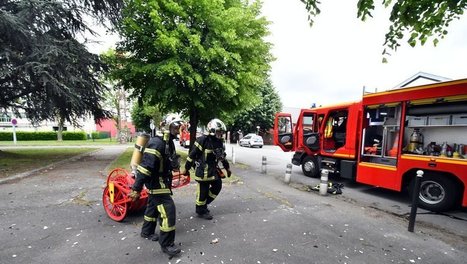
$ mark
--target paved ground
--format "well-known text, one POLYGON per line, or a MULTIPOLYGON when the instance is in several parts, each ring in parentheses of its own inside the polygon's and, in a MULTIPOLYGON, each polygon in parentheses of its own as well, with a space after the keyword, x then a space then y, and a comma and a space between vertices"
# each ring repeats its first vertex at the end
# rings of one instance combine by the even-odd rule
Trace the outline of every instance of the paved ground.
POLYGON ((55 166, 51 166, 22 179, 14 179, 0 185, 0 263, 186 263, 401 263, 463 263, 467 256, 467 242, 460 236, 424 226, 417 226, 414 234, 406 231, 407 223, 404 219, 374 208, 355 204, 350 201, 336 197, 323 197, 316 194, 297 190, 285 184, 278 178, 241 167, 233 168, 242 180, 236 184, 226 185, 211 209, 215 217, 214 221, 206 221, 193 216, 195 184, 175 190, 174 197, 177 207, 177 242, 184 251, 179 257, 169 259, 161 253, 157 244, 139 237, 142 218, 141 214, 130 215, 121 223, 114 222, 107 217, 101 203, 102 188, 108 172, 106 168, 126 147, 106 147, 101 150, 55 166))
MULTIPOLYGON (((405 193, 398 192, 363 184, 357 183, 337 177, 330 176, 328 181, 333 182, 344 183, 343 195, 327 196, 336 199, 343 200, 354 204, 377 209, 399 217, 403 219, 408 219, 411 211, 411 198, 405 193)), ((276 146, 265 145, 262 149, 255 149, 240 147, 234 144, 227 144, 227 153, 229 158, 232 158, 232 153, 235 152, 237 162, 249 165, 249 171, 261 172, 262 157, 266 157, 267 161, 267 174, 276 178, 279 182, 284 180, 286 165, 291 162, 292 153, 287 153, 283 152, 276 146)), ((447 212, 441 213, 436 213, 418 208, 416 220, 416 227, 422 224, 427 226, 431 226, 444 232, 462 236, 467 241, 467 208, 461 208, 447 212)), ((309 188, 315 186, 320 182, 320 178, 312 178, 304 176, 300 166, 292 166, 291 181, 291 186, 299 190, 312 192, 312 194, 318 194, 309 188)))

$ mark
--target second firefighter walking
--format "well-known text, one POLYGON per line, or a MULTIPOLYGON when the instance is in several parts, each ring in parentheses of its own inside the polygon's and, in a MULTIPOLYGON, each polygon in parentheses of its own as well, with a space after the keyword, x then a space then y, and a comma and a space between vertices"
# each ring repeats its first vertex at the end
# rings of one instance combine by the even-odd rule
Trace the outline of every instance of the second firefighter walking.
POLYGON ((223 135, 226 130, 225 124, 220 119, 212 119, 207 125, 207 134, 204 135, 198 138, 188 156, 185 166, 185 174, 189 174, 189 170, 193 167, 195 168, 195 176, 194 178, 197 182, 196 204, 195 208, 197 216, 204 219, 209 220, 213 219, 208 206, 219 194, 222 188, 222 178, 225 177, 222 171, 222 167, 226 170, 227 176, 230 177, 231 173, 229 164, 226 158, 225 147, 223 139, 223 135))

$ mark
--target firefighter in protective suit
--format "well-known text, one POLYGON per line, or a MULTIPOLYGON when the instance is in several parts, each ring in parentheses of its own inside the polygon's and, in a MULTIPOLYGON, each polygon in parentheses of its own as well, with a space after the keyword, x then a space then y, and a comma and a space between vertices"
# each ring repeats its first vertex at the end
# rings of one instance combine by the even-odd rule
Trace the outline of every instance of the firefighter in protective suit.
POLYGON ((137 166, 136 180, 129 195, 134 201, 138 199, 144 184, 148 190, 149 195, 142 228, 141 236, 155 241, 159 240, 162 251, 172 257, 180 253, 181 250, 174 244, 175 236, 176 210, 171 191, 172 171, 180 168, 179 157, 176 153, 173 139, 177 136, 182 120, 169 118, 171 119, 162 121, 161 126, 165 128, 163 136, 156 136, 150 139, 144 151, 141 163, 137 166), (154 233, 159 219, 160 235, 154 233))
POLYGON ((207 207, 216 197, 220 192, 222 188, 222 182, 221 178, 225 177, 222 172, 220 165, 226 170, 228 178, 231 176, 230 166, 226 158, 225 148, 222 136, 226 129, 225 123, 218 119, 212 119, 207 126, 207 134, 198 138, 188 156, 185 166, 185 175, 189 174, 189 171, 194 165, 195 169, 195 175, 194 179, 197 181, 196 212, 198 217, 209 220, 213 218, 207 207))

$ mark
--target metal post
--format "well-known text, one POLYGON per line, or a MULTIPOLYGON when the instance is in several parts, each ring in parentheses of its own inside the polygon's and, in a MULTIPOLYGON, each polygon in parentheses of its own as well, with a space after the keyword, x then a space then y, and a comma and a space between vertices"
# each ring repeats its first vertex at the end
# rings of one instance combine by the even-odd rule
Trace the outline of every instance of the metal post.
POLYGON ((288 165, 287 163, 286 170, 284 181, 285 183, 289 184, 291 179, 292 164, 289 163, 288 165))
POLYGON ((327 195, 328 183, 328 170, 324 169, 322 170, 321 171, 320 185, 319 191, 320 195, 326 196, 327 195))
POLYGON ((414 228, 415 220, 417 212, 418 204, 418 199, 420 191, 421 180, 423 176, 424 172, 422 170, 418 170, 417 173, 415 180, 413 194, 412 198, 412 202, 411 213, 410 212, 408 231, 410 232, 414 232, 414 228))
POLYGON ((234 147, 232 147, 232 163, 235 164, 236 162, 236 158, 235 154, 234 147))
POLYGON ((13 125, 13 140, 15 146, 17 143, 16 129, 16 125, 13 125))
POLYGON ((262 162, 261 169, 261 173, 266 174, 267 174, 267 160, 266 156, 262 156, 262 162))

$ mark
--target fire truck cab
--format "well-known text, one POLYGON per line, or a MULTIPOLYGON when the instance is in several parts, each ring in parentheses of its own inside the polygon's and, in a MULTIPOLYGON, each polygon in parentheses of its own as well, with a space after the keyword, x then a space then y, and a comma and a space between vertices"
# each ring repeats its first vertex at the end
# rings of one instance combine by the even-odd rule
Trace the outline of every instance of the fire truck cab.
POLYGON ((275 131, 277 131, 275 139, 275 144, 280 146, 285 151, 294 151, 295 153, 292 159, 292 163, 298 166, 302 165, 302 170, 305 175, 311 177, 318 177, 321 169, 325 168, 334 173, 338 173, 343 177, 351 179, 355 178, 356 164, 356 158, 358 147, 358 137, 357 128, 358 122, 354 122, 361 114, 362 106, 361 102, 354 102, 337 105, 308 109, 302 109, 295 126, 292 127, 292 119, 290 114, 284 113, 276 113, 275 131))
POLYGON ((417 170, 425 172, 422 178, 419 199, 420 206, 431 211, 447 211, 458 205, 467 206, 467 79, 399 89, 364 95, 361 102, 344 104, 335 106, 302 110, 294 127, 290 115, 285 113, 276 114, 275 127, 275 143, 285 151, 295 151, 292 164, 302 166, 303 174, 317 178, 321 169, 326 169, 335 174, 362 183, 398 191, 406 189, 412 190, 417 170))
POLYGON ((184 122, 180 127, 179 140, 180 145, 185 148, 189 148, 190 144, 190 137, 189 128, 189 124, 188 122, 184 122))

